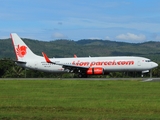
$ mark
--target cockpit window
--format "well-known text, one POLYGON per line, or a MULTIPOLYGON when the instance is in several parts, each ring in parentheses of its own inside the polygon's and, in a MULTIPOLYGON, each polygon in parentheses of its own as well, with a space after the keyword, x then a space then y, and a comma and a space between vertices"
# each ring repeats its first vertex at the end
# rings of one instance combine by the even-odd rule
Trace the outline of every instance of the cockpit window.
POLYGON ((151 62, 151 60, 145 60, 145 62, 151 62))

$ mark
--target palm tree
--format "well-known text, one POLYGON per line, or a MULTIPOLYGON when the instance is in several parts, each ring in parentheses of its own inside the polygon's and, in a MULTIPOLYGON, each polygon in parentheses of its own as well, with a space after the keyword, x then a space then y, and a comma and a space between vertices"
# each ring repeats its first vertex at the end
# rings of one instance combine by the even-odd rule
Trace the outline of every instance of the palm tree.
POLYGON ((23 77, 25 77, 25 72, 23 68, 18 66, 15 66, 11 67, 11 69, 7 70, 4 75, 3 77, 5 78, 10 77, 18 78, 23 77))

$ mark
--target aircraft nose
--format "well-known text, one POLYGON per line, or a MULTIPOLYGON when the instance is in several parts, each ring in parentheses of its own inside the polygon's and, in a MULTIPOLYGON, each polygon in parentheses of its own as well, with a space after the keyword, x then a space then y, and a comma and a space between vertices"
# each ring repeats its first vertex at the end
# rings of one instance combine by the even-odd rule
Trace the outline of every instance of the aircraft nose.
POLYGON ((154 67, 154 68, 158 66, 158 64, 154 62, 152 63, 152 67, 154 67))

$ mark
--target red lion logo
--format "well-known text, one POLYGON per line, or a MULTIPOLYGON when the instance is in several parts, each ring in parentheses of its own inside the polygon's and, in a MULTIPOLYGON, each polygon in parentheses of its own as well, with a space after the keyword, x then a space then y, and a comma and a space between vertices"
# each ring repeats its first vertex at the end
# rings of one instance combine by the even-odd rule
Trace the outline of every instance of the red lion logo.
POLYGON ((27 47, 26 46, 22 46, 18 45, 17 49, 16 47, 16 52, 18 56, 22 58, 23 57, 25 56, 27 52, 26 51, 27 47))

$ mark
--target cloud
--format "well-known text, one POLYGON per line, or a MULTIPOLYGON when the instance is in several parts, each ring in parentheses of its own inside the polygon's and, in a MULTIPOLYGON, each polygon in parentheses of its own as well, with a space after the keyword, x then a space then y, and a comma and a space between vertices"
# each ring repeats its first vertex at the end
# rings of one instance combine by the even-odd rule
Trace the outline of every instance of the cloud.
POLYGON ((53 33, 52 38, 55 39, 65 39, 69 38, 65 35, 61 33, 55 32, 57 33, 53 33))
POLYGON ((160 40, 160 36, 156 36, 155 40, 158 41, 160 40))
POLYGON ((110 40, 110 37, 108 36, 105 37, 106 40, 110 40))
POLYGON ((121 34, 115 37, 118 39, 123 40, 131 40, 135 42, 137 41, 138 42, 146 40, 146 36, 142 34, 137 35, 132 33, 129 33, 125 34, 121 34))
POLYGON ((92 37, 88 39, 92 40, 103 40, 101 38, 95 37, 92 37))
POLYGON ((155 34, 151 34, 153 35, 151 36, 153 40, 158 41, 160 40, 160 36, 156 33, 153 33, 155 34))

